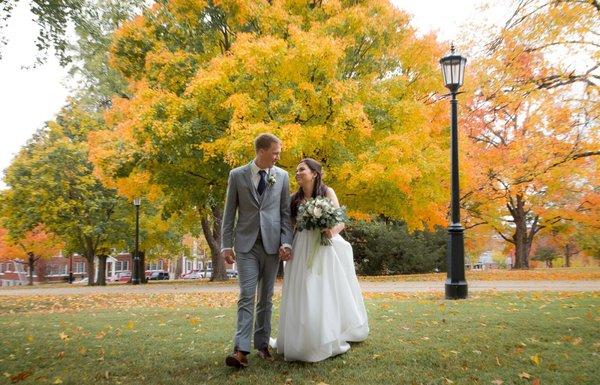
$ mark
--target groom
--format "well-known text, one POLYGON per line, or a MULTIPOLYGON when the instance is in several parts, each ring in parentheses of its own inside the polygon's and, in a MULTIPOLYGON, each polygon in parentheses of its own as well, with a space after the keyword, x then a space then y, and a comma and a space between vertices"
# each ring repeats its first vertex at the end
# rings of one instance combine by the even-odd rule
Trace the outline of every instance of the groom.
POLYGON ((271 328, 272 296, 280 259, 286 261, 292 259, 291 246, 293 236, 290 218, 289 178, 287 172, 275 166, 281 155, 281 141, 273 134, 261 134, 255 140, 256 157, 251 163, 232 170, 229 175, 222 229, 221 253, 227 263, 231 264, 237 260, 238 275, 240 291, 237 314, 237 328, 234 340, 234 352, 226 358, 226 365, 239 368, 248 366, 247 356, 250 351, 252 328, 254 321, 254 346, 259 357, 269 361, 273 360, 268 348, 271 328), (258 289, 258 302, 256 306, 256 318, 254 314, 254 302, 258 289))

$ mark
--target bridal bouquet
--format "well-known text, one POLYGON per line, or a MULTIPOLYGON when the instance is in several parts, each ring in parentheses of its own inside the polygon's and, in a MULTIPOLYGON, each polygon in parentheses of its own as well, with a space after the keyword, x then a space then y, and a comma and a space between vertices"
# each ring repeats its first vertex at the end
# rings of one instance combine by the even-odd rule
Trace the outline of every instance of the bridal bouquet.
MULTIPOLYGON (((338 224, 346 222, 347 218, 345 207, 335 208, 330 199, 325 197, 315 197, 298 206, 297 225, 298 230, 322 230, 333 227, 338 224)), ((320 245, 325 246, 332 246, 331 240, 324 235, 321 231, 320 236, 320 245)), ((311 266, 318 244, 316 244, 312 254, 308 261, 309 268, 311 266)))
MULTIPOLYGON (((340 223, 344 223, 347 219, 345 208, 343 207, 338 208, 334 207, 330 199, 325 197, 315 197, 298 206, 297 226, 299 230, 321 230, 331 228, 340 223)), ((321 233, 320 244, 324 246, 331 245, 331 240, 321 233)))

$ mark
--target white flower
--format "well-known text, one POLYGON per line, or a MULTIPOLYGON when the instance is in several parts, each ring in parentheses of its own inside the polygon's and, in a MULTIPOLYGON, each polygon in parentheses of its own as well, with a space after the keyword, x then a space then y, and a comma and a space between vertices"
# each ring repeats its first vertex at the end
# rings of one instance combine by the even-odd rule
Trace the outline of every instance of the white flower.
POLYGON ((274 174, 269 174, 269 175, 267 179, 267 183, 271 186, 272 186, 276 183, 276 179, 274 174))
POLYGON ((313 216, 316 218, 320 218, 322 214, 322 209, 318 207, 315 207, 313 210, 313 216))

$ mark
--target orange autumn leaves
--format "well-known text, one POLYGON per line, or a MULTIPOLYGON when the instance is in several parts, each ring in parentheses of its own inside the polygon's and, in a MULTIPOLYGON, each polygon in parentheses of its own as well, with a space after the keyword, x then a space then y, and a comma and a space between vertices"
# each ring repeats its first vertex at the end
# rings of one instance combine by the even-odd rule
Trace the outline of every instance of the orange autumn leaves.
MULTIPOLYGON (((568 281, 589 280, 596 280, 600 279, 600 269, 596 268, 592 268, 580 269, 575 268, 571 269, 547 269, 525 270, 511 270, 497 269, 481 271, 467 270, 466 277, 468 281, 541 281, 564 280, 568 281)), ((358 280, 369 282, 412 281, 412 282, 427 281, 434 281, 438 282, 443 281, 446 277, 446 273, 432 273, 428 274, 418 274, 387 276, 360 276, 358 280)))
POLYGON ((517 2, 514 14, 500 30, 491 32, 480 42, 487 31, 472 31, 473 40, 467 45, 474 52, 465 76, 465 105, 461 107, 462 161, 465 220, 468 226, 482 225, 500 234, 507 242, 514 243, 517 267, 528 267, 528 255, 539 234, 597 231, 600 221, 599 205, 595 204, 600 198, 599 183, 600 131, 599 127, 600 97, 597 81, 589 70, 598 64, 597 46, 591 37, 600 33, 597 11, 590 2, 549 2, 532 0, 517 2))
POLYGON ((8 232, 5 228, 0 227, 0 261, 6 260, 6 261, 16 259, 26 261, 28 258, 28 253, 32 253, 37 257, 47 258, 58 254, 63 246, 63 242, 53 234, 47 231, 44 227, 40 225, 30 231, 28 231, 22 236, 17 239, 11 238, 8 232))
MULTIPOLYGON (((237 302, 238 294, 234 292, 224 293, 216 292, 212 293, 178 293, 174 294, 166 293, 138 294, 130 293, 126 295, 115 296, 110 294, 62 295, 11 296, 3 297, 1 308, 3 312, 12 313, 30 312, 37 313, 60 313, 96 309, 100 310, 144 308, 182 308, 193 306, 209 308, 220 308, 233 306, 237 302)), ((134 329, 135 323, 127 324, 127 329, 134 329)), ((68 334, 60 338, 68 338, 68 334)))
POLYGON ((334 187, 345 204, 360 217, 381 213, 406 220, 413 229, 444 223, 447 192, 447 140, 444 128, 447 117, 447 106, 431 102, 432 90, 439 90, 441 85, 437 58, 444 52, 433 36, 418 37, 408 23, 408 16, 385 1, 348 4, 334 2, 315 7, 301 7, 294 3, 228 0, 214 5, 175 1, 156 5, 145 14, 127 23, 116 33, 111 50, 111 64, 129 80, 132 98, 115 98, 113 107, 106 115, 107 129, 90 135, 91 158, 101 179, 127 196, 155 189, 172 195, 177 204, 200 207, 222 201, 228 169, 246 162, 253 157, 252 140, 259 132, 272 131, 284 140, 284 150, 281 165, 291 170, 302 156, 311 156, 326 163, 327 183, 334 187), (224 17, 207 25, 196 15, 216 13, 224 17))

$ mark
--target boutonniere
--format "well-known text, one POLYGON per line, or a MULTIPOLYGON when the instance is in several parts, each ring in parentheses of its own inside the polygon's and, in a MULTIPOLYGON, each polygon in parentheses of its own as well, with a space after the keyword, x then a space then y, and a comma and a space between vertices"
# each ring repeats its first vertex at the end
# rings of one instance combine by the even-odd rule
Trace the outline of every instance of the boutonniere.
POLYGON ((276 182, 276 179, 274 174, 269 174, 268 179, 267 177, 267 182, 271 188, 276 182))

